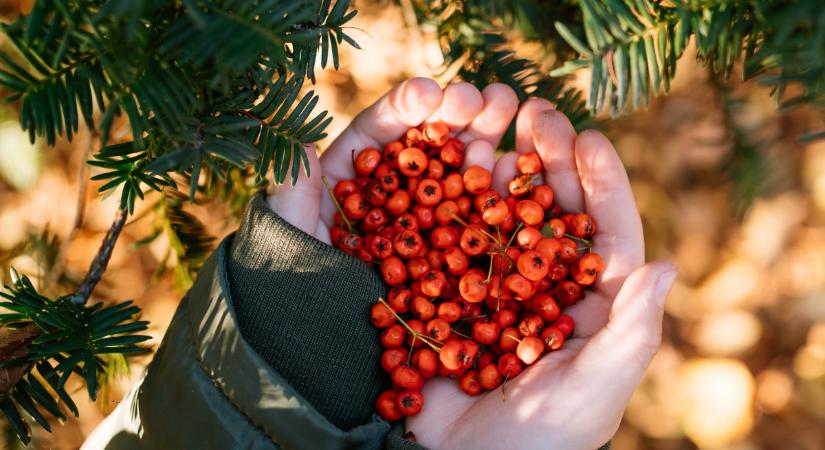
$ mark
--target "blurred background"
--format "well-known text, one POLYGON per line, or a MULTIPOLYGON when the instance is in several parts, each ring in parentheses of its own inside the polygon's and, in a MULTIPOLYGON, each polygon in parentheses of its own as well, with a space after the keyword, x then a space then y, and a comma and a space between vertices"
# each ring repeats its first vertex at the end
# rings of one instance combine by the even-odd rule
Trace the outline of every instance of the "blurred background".
MULTIPOLYGON (((804 109, 780 116, 768 91, 753 83, 718 83, 689 51, 681 61, 670 95, 655 99, 647 111, 598 122, 616 145, 626 165, 645 226, 648 259, 672 259, 679 268, 679 281, 667 304, 663 344, 643 382, 631 400, 613 446, 615 450, 646 449, 825 450, 825 140, 803 145, 796 138, 802 131, 821 126, 821 117, 804 109)), ((0 106, 0 269, 12 266, 35 277, 46 289, 81 280, 115 214, 117 198, 100 199, 86 162, 98 138, 87 133, 49 149, 28 143, 12 106, 0 106)), ((354 35, 363 50, 342 49, 342 70, 321 72, 315 90, 335 119, 329 131, 333 138, 360 111, 397 83, 412 76, 440 76, 441 53, 435 39, 411 25, 401 6, 358 1, 354 35)), ((134 299, 151 323, 152 347, 157 346, 184 291, 187 276, 175 261, 174 243, 158 230, 164 225, 156 197, 148 196, 127 225, 96 295, 102 299, 134 299)), ((108 389, 93 404, 77 382, 79 418, 54 427, 52 435, 36 428, 33 448, 76 449, 126 392, 151 358, 148 354, 132 360, 113 374, 108 389)), ((209 234, 219 240, 237 226, 237 212, 245 199, 186 206, 186 213, 202 219, 209 234)), ((0 1, 0 15, 12 17, 29 2, 0 1)), ((519 54, 535 58, 541 50, 525 44, 518 47, 519 54)), ((4 431, 6 448, 16 447, 14 436, 4 431)), ((575 81, 587 89, 585 79, 575 81)))

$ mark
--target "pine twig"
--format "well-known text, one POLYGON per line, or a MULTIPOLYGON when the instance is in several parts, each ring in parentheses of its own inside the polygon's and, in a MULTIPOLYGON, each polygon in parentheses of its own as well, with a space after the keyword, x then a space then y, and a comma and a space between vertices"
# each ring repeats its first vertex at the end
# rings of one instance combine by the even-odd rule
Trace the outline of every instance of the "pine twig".
POLYGON ((88 272, 72 299, 73 303, 80 305, 85 304, 88 300, 95 287, 100 280, 108 264, 114 247, 128 216, 128 208, 121 208, 117 211, 115 219, 105 237, 97 254, 91 264, 88 272))
POLYGON ((87 165, 86 161, 91 154, 98 136, 98 132, 94 131, 90 133, 88 144, 80 158, 80 164, 78 176, 78 186, 77 201, 75 211, 75 216, 72 228, 67 236, 63 241, 59 249, 54 265, 47 276, 45 286, 49 287, 53 287, 64 273, 66 268, 66 255, 72 242, 76 237, 85 220, 86 200, 86 195, 88 188, 89 179, 87 177, 87 165))

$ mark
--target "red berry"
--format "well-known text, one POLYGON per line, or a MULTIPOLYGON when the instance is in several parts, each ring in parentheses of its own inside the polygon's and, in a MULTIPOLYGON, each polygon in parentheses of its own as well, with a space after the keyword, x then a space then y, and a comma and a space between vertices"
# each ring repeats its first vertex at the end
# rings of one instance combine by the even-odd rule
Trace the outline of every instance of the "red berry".
POLYGON ((525 252, 519 256, 517 263, 518 270, 520 274, 529 280, 534 281, 538 281, 544 278, 549 273, 549 263, 547 258, 540 252, 531 250, 525 252))
POLYGON ((512 310, 506 309, 502 309, 493 313, 493 319, 499 326, 502 329, 509 327, 516 323, 518 320, 518 316, 516 312, 512 310))
POLYGON ((530 198, 534 201, 538 203, 544 210, 550 209, 553 203, 554 199, 554 191, 550 186, 546 185, 538 185, 533 187, 532 194, 530 198))
POLYGON ((459 240, 459 245, 464 253, 470 256, 477 256, 486 253, 490 244, 487 236, 483 233, 479 227, 471 226, 464 229, 459 240))
POLYGON ((419 391, 411 390, 406 390, 398 393, 396 400, 396 406, 399 412, 405 416, 414 416, 420 413, 424 403, 424 397, 419 391))
POLYGON ((501 333, 499 340, 499 346, 503 352, 514 352, 516 349, 521 338, 521 336, 516 328, 509 327, 504 329, 501 333))
POLYGON ((424 243, 422 238, 417 232, 411 231, 403 231, 396 235, 393 243, 396 253, 403 258, 408 259, 419 255, 424 247, 424 243))
POLYGON ((398 163, 400 172, 408 177, 417 177, 422 174, 427 167, 427 158, 425 154, 421 149, 413 147, 409 147, 400 152, 398 156, 398 163))
POLYGON ((362 150, 355 158, 354 165, 355 170, 359 175, 368 176, 372 174, 381 162, 382 158, 382 153, 377 149, 369 147, 362 150))
POLYGON ((411 306, 411 311, 413 316, 418 319, 422 321, 427 321, 433 318, 435 314, 435 308, 434 304, 425 297, 418 296, 413 299, 411 306))
POLYGON ((496 365, 491 363, 483 366, 479 372, 479 382, 482 388, 488 390, 492 390, 496 388, 500 385, 502 381, 502 377, 496 365))
POLYGON ((446 165, 455 168, 461 167, 464 161, 464 145, 459 139, 451 138, 444 144, 440 150, 439 156, 441 161, 446 165))
POLYGON ((563 314, 552 325, 556 327, 561 331, 565 338, 569 338, 573 334, 575 326, 575 322, 571 316, 563 314))
POLYGON ((386 145, 384 149, 384 159, 390 167, 394 168, 398 168, 398 156, 405 147, 402 143, 398 141, 394 141, 386 145))
POLYGON ((423 141, 431 146, 439 147, 445 145, 450 137, 450 130, 448 125, 445 122, 440 121, 436 122, 428 123, 422 126, 423 141))
POLYGON ((559 307, 551 295, 544 293, 538 293, 533 299, 534 309, 539 316, 546 322, 553 322, 560 316, 561 312, 559 307))
POLYGON ((481 319, 473 323, 471 330, 471 335, 474 340, 480 344, 484 344, 487 345, 492 344, 498 341, 501 328, 497 322, 487 319, 481 319))
POLYGON ((398 393, 392 390, 381 392, 376 401, 376 410, 381 417, 389 421, 395 421, 399 420, 404 416, 399 409, 397 405, 397 401, 398 393))
POLYGON ((407 278, 407 275, 405 266, 401 259, 396 256, 390 256, 382 261, 381 266, 381 271, 384 282, 391 286, 396 286, 405 282, 407 278))
POLYGON ((426 206, 436 206, 442 199, 443 195, 442 188, 438 181, 431 179, 424 179, 417 185, 415 197, 419 204, 426 206))
POLYGON ((461 275, 467 271, 469 267, 470 261, 469 257, 458 247, 451 247, 444 250, 443 254, 447 269, 448 272, 453 275, 461 275))
MULTIPOLYGON (((471 367, 475 356, 473 352, 473 344, 469 341, 448 341, 441 349, 439 353, 439 360, 446 368, 451 370, 464 369, 471 367)), ((478 350, 476 345, 475 350, 476 355, 478 350)))
POLYGON ((420 391, 423 387, 424 383, 424 379, 418 371, 410 366, 400 365, 391 372, 391 378, 394 385, 404 389, 415 391, 420 391))
POLYGON ((474 370, 470 370, 463 375, 459 378, 459 386, 466 394, 471 396, 475 396, 481 393, 482 387, 479 381, 479 372, 474 370))
POLYGON ((512 378, 520 374, 523 369, 523 366, 521 361, 515 353, 506 353, 499 358, 497 367, 500 374, 505 377, 512 378))
POLYGON ((536 336, 540 335, 544 325, 543 319, 537 315, 533 314, 525 314, 518 325, 518 331, 520 335, 525 337, 532 336, 536 336))
POLYGON ((508 187, 508 192, 512 195, 517 197, 529 194, 533 186, 533 177, 530 175, 520 175, 515 178, 509 182, 508 187))
POLYGON ((524 364, 529 365, 536 361, 541 355, 545 346, 543 341, 537 337, 533 336, 523 337, 517 348, 516 353, 518 357, 524 364))
POLYGON ((398 348, 402 346, 406 338, 407 332, 405 328, 400 324, 394 323, 382 331, 381 340, 382 345, 386 348, 398 348))
POLYGON ((537 228, 530 226, 525 226, 516 234, 516 242, 521 249, 528 250, 536 249, 538 244, 543 240, 541 232, 537 228))
POLYGON ((412 359, 412 363, 419 371, 425 379, 431 378, 436 375, 438 367, 438 354, 430 348, 423 348, 414 352, 412 359))
POLYGON ((427 323, 425 330, 427 335, 439 341, 445 342, 450 335, 451 329, 449 323, 443 319, 439 318, 434 318, 427 323))
POLYGON ((360 220, 365 216, 369 210, 369 206, 362 194, 355 192, 346 197, 342 206, 344 212, 348 219, 353 220, 360 220))
POLYGON ((408 350, 404 348, 392 348, 384 351, 381 357, 381 363, 382 367, 386 372, 390 373, 397 367, 407 360, 408 356, 408 350))
POLYGON ((565 280, 558 283, 554 289, 554 296, 563 306, 569 306, 576 303, 582 296, 582 289, 580 285, 572 281, 565 280))
POLYGON ((424 258, 420 257, 416 257, 411 259, 407 263, 407 272, 410 279, 415 280, 420 280, 424 275, 424 274, 430 270, 430 266, 428 261, 424 258))
POLYGON ((485 281, 486 275, 478 269, 471 269, 462 275, 459 282, 459 291, 462 298, 466 301, 472 303, 477 303, 483 301, 487 295, 487 287, 485 281))
POLYGON ((542 168, 542 162, 538 152, 531 152, 529 153, 520 154, 517 160, 516 165, 517 170, 522 174, 532 175, 540 172, 542 168))
POLYGON ((433 298, 440 297, 447 285, 447 280, 445 275, 443 272, 436 270, 431 270, 426 272, 421 279, 421 290, 426 295, 433 298))
POLYGON ((359 190, 358 187, 354 181, 350 180, 340 180, 335 186, 333 190, 333 194, 335 198, 339 203, 344 201, 345 198, 359 190))
POLYGON ((541 339, 547 351, 552 351, 557 350, 562 347, 565 340, 565 336, 559 328, 555 326, 550 326, 543 331, 541 335, 541 339))
POLYGON ((463 178, 465 189, 472 194, 479 194, 489 189, 492 182, 492 175, 490 171, 480 166, 475 165, 468 168, 464 173, 463 178))
POLYGON ((371 311, 370 315, 373 326, 380 329, 387 328, 396 322, 396 317, 388 307, 380 303, 376 303, 371 306, 371 311))
POLYGON ((544 219, 544 210, 539 204, 532 200, 527 199, 525 200, 521 200, 516 203, 515 210, 515 217, 519 220, 523 221, 526 225, 536 226, 542 223, 544 219))

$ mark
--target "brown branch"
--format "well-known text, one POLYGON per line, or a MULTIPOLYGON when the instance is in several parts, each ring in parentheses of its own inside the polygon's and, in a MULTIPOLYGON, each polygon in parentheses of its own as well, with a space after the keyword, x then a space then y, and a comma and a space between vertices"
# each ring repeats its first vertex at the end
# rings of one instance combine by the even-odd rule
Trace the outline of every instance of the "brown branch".
POLYGON ((78 187, 77 200, 73 225, 69 233, 61 244, 54 265, 47 276, 44 286, 54 288, 60 278, 64 274, 66 267, 66 255, 72 242, 76 237, 85 220, 86 200, 86 196, 89 180, 86 176, 87 168, 87 159, 91 155, 98 133, 95 131, 89 135, 89 142, 81 156, 78 178, 78 187))
POLYGON ((100 280, 108 264, 114 247, 128 216, 128 209, 121 208, 117 211, 115 219, 105 237, 98 252, 93 260, 83 281, 77 290, 72 299, 75 304, 81 305, 86 303, 100 280))

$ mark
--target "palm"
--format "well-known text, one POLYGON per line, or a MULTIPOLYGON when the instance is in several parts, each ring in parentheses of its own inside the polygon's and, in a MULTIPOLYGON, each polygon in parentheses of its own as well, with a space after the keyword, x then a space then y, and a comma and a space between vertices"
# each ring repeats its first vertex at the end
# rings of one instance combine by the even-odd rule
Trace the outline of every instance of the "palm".
MULTIPOLYGON (((518 377, 507 382, 505 388, 472 398, 460 391, 454 381, 442 379, 430 380, 425 387, 426 404, 421 413, 406 423, 421 444, 431 448, 519 448, 594 449, 608 440, 619 424, 625 404, 654 353, 660 339, 662 303, 674 275, 667 264, 654 264, 643 267, 644 259, 641 224, 623 166, 608 140, 595 131, 577 136, 569 121, 547 101, 538 99, 522 104, 516 120, 516 152, 538 151, 545 164, 544 178, 556 193, 556 202, 566 211, 587 211, 598 223, 593 247, 605 258, 606 268, 594 291, 566 311, 576 320, 575 335, 562 349, 545 356, 518 377)), ((494 150, 518 110, 518 100, 510 88, 495 83, 480 92, 467 83, 453 84, 442 91, 432 80, 416 79, 403 83, 359 115, 322 156, 320 163, 310 150, 311 178, 301 177, 295 188, 275 186, 269 197, 273 209, 294 225, 328 244, 335 206, 322 190, 321 171, 330 183, 355 177, 351 154, 369 146, 380 148, 401 135, 408 128, 425 121, 442 120, 449 124, 452 132, 467 144, 465 167, 478 164, 493 171, 493 186, 502 193, 515 174, 515 153, 506 154, 496 162, 494 150)))

